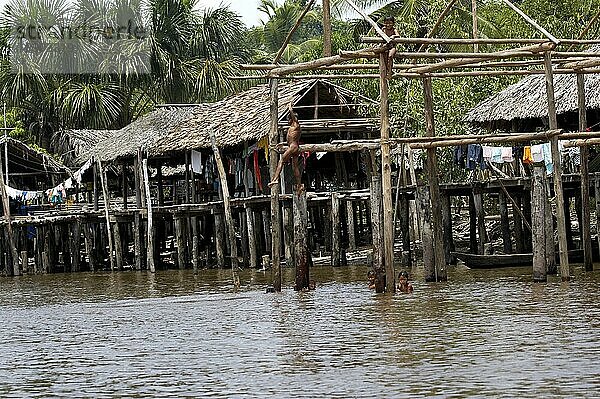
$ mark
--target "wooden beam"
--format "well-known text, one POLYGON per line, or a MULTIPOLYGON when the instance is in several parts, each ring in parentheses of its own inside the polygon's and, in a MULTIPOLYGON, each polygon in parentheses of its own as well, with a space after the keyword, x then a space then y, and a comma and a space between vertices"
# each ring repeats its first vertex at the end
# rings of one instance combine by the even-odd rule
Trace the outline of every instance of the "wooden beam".
POLYGON ((220 184, 223 200, 225 220, 227 226, 231 260, 232 276, 233 282, 235 287, 239 287, 239 275, 238 277, 239 262, 237 250, 237 242, 232 214, 231 210, 230 197, 227 178, 220 151, 216 144, 216 137, 213 129, 210 127, 209 132, 211 140, 211 144, 219 176, 220 184))
POLYGON ((560 44, 560 41, 546 30, 542 27, 534 20, 531 18, 521 10, 508 0, 501 0, 518 14, 527 22, 542 33, 552 42, 556 45, 560 44))
POLYGON ((483 136, 482 138, 474 137, 470 139, 446 140, 437 140, 437 137, 429 142, 420 142, 408 144, 413 149, 423 149, 441 147, 449 147, 461 145, 476 144, 490 144, 494 143, 498 144, 503 143, 512 143, 525 142, 534 140, 547 141, 552 137, 560 134, 560 129, 544 132, 502 136, 495 137, 483 136))
POLYGON ((362 10, 351 0, 345 0, 348 5, 353 8, 356 12, 360 14, 366 22, 370 24, 377 33, 385 42, 389 44, 392 40, 379 26, 373 19, 362 10))
POLYGON ((290 41, 293 35, 300 25, 303 19, 308 12, 312 7, 316 0, 310 0, 305 7, 286 37, 282 45, 276 55, 273 61, 276 65, 277 64, 286 48, 290 41))
MULTIPOLYGON (((451 0, 447 5, 436 21, 434 25, 427 35, 427 39, 433 38, 437 33, 441 25, 445 18, 450 12, 455 3, 459 0, 451 0)), ((417 51, 420 52, 425 50, 428 46, 428 42, 422 42, 421 45, 417 51)))

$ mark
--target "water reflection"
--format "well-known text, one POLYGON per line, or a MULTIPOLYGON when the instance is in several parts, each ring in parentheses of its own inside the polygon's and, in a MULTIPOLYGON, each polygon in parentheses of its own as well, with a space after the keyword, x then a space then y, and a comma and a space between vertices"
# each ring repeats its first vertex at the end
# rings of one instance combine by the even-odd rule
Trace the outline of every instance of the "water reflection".
POLYGON ((271 276, 261 271, 243 271, 241 289, 234 292, 230 270, 207 270, 195 275, 190 271, 64 274, 0 279, 0 318, 4 338, 0 344, 0 396, 33 397, 63 396, 76 397, 166 396, 223 397, 407 397, 589 397, 600 388, 598 375, 600 328, 600 277, 598 272, 585 273, 576 267, 574 280, 566 284, 553 277, 548 284, 531 284, 531 270, 522 268, 487 271, 452 268, 447 284, 426 284, 415 271, 414 294, 377 295, 366 287, 366 267, 333 268, 320 266, 311 272, 318 285, 317 291, 297 293, 292 290, 293 270, 285 270, 284 281, 289 282, 282 294, 264 294, 271 276))

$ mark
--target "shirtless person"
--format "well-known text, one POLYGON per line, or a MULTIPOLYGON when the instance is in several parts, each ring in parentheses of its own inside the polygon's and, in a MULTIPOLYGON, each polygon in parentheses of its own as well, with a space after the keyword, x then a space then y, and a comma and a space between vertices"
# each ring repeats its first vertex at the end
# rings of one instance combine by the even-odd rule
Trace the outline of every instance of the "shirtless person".
POLYGON ((301 128, 297 116, 292 109, 291 103, 289 106, 289 120, 290 126, 287 133, 287 142, 288 148, 282 156, 277 166, 274 177, 268 185, 270 187, 279 183, 279 177, 284 164, 286 162, 291 158, 292 160, 292 165, 294 173, 296 185, 300 184, 301 179, 298 162, 299 148, 299 142, 301 134, 301 128))
POLYGON ((398 279, 398 283, 397 287, 398 291, 402 292, 403 293, 412 293, 414 289, 412 285, 408 281, 408 273, 405 271, 403 271, 399 274, 398 279))
MULTIPOLYGON (((383 30, 386 35, 391 38, 398 37, 400 36, 394 25, 395 23, 395 19, 393 16, 389 16, 384 19, 384 25, 383 30)), ((388 51, 387 74, 388 78, 391 78, 392 74, 393 63, 396 52, 395 45, 388 51)))

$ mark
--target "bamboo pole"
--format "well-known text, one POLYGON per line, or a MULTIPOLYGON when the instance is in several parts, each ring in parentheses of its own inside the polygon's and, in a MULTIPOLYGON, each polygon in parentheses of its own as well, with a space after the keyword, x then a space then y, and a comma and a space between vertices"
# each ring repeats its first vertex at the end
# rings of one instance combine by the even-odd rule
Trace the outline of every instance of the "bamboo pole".
POLYGON ((354 10, 362 16, 364 20, 372 26, 375 31, 385 42, 389 44, 392 40, 379 26, 373 19, 362 10, 351 0, 345 0, 347 4, 351 6, 354 10))
MULTIPOLYGON (((282 45, 276 55, 273 61, 274 64, 277 64, 290 41, 293 35, 300 25, 303 19, 315 2, 315 0, 310 0, 307 4, 284 40, 282 45)), ((329 47, 329 55, 331 55, 331 48, 329 47)), ((325 6, 324 8, 324 20, 325 18, 325 6)), ((324 31, 325 29, 325 20, 324 22, 324 31)), ((328 44, 331 46, 331 43, 328 44)), ((325 42, 324 45, 325 48, 325 42)))
MULTIPOLYGON (((600 10, 599 10, 590 21, 588 24, 582 31, 578 37, 577 40, 582 40, 589 31, 593 25, 600 17, 600 10)), ((569 43, 571 44, 567 50, 568 51, 572 50, 572 48, 577 44, 575 43, 569 43)), ((565 41, 561 41, 563 43, 570 44, 565 41)))
MULTIPOLYGON (((474 40, 478 39, 478 27, 477 6, 477 0, 471 0, 472 17, 473 33, 473 38, 474 40)), ((474 43, 473 46, 473 51, 476 53, 480 52, 479 51, 479 47, 478 43, 474 43)))
MULTIPOLYGON (((562 170, 561 159, 557 136, 553 136, 550 141, 552 156, 552 160, 554 167, 554 187, 555 193, 558 234, 561 277, 563 281, 569 280, 569 267, 565 215, 562 211, 564 203, 564 196, 562 178, 562 170)), ((554 93, 553 75, 551 61, 551 54, 547 51, 544 57, 545 61, 546 79, 546 86, 550 129, 558 129, 558 126, 554 93)))
MULTIPOLYGON (((281 237, 281 220, 279 200, 280 185, 276 184, 271 187, 271 256, 273 272, 272 274, 273 286, 275 292, 281 292, 282 281, 280 257, 281 237)), ((274 78, 270 80, 270 126, 269 141, 271 146, 278 142, 278 102, 278 80, 274 78)), ((278 154, 274 151, 270 151, 269 160, 270 178, 274 178, 279 158, 278 154)))
MULTIPOLYGON (((592 248, 590 211, 589 174, 588 166, 589 150, 585 145, 580 148, 580 163, 581 185, 582 211, 582 220, 581 227, 584 255, 584 266, 587 271, 593 271, 592 248)), ((577 79, 579 126, 579 131, 584 131, 587 127, 587 113, 585 89, 585 77, 578 73, 577 79)))
POLYGON ((240 268, 237 250, 237 242, 234 223, 231 210, 229 189, 225 170, 219 149, 216 144, 216 137, 213 129, 209 128, 212 148, 219 175, 220 182, 220 186, 222 193, 226 226, 227 224, 228 239, 230 247, 232 274, 234 285, 239 286, 239 277, 237 272, 240 268))
POLYGON ((460 145, 498 143, 515 143, 539 140, 540 141, 545 141, 549 140, 553 137, 560 135, 560 130, 557 129, 544 132, 513 135, 499 136, 496 137, 482 136, 482 138, 474 137, 470 139, 466 139, 452 140, 452 139, 436 141, 411 143, 408 146, 413 149, 424 149, 440 147, 451 147, 460 145))
MULTIPOLYGON (((427 35, 427 39, 431 40, 437 33, 441 25, 445 18, 450 12, 455 3, 459 0, 451 0, 447 5, 436 21, 434 25, 427 35)), ((418 52, 424 51, 428 46, 429 42, 421 42, 421 45, 417 51, 418 52)), ((393 40, 395 41, 395 37, 393 40)))
POLYGON ((383 200, 383 229, 384 259, 386 274, 386 292, 395 292, 396 286, 395 281, 394 258, 394 234, 391 172, 390 147, 388 140, 390 136, 389 103, 389 91, 387 75, 387 54, 382 53, 379 60, 380 66, 380 115, 381 137, 381 165, 383 200))
POLYGON ((112 272, 116 269, 114 254, 114 246, 111 226, 110 219, 110 209, 108 187, 107 185, 105 172, 102 167, 101 161, 98 158, 97 163, 97 170, 99 171, 104 200, 104 208, 105 219, 107 230, 108 241, 109 247, 109 259, 112 272))
POLYGON ((153 217, 153 213, 151 201, 151 197, 148 173, 147 159, 145 158, 141 161, 143 181, 144 185, 145 197, 147 216, 147 262, 148 268, 153 274, 155 271, 154 248, 154 236, 153 217))
POLYGON ((560 44, 560 41, 546 30, 542 27, 534 20, 531 18, 521 10, 508 0, 502 0, 505 4, 515 11, 518 14, 527 22, 542 33, 552 42, 556 45, 560 44))

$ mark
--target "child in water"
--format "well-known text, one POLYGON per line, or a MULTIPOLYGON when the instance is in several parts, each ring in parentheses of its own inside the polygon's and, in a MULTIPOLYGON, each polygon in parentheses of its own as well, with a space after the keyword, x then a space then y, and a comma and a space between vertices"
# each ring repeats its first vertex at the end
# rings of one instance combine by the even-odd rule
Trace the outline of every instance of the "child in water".
POLYGON ((408 274, 406 271, 402 271, 398 276, 398 283, 397 288, 399 292, 406 293, 412 293, 414 289, 412 285, 408 282, 408 274))
POLYGON ((371 289, 374 289, 375 287, 375 274, 373 270, 369 270, 367 274, 368 283, 368 287, 371 289))

